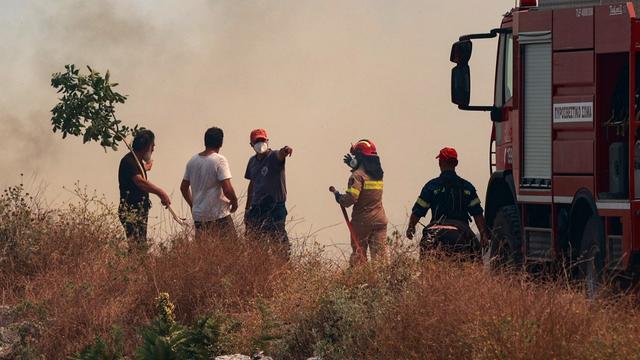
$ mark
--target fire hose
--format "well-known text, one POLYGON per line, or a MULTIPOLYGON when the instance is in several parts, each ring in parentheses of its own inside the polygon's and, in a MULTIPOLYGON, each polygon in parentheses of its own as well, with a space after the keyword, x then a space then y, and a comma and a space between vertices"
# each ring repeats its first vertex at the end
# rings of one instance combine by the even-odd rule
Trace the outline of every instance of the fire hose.
MULTIPOLYGON (((366 259, 366 253, 364 253, 363 249, 358 239, 354 229, 348 215, 345 207, 340 204, 340 207, 344 218, 349 230, 351 242, 354 246, 356 250, 356 253, 363 257, 363 259, 366 259)), ((335 195, 339 193, 334 186, 329 187, 329 191, 335 195)))
MULTIPOLYGON (((145 171, 141 161, 135 153, 132 148, 128 141, 124 140, 124 142, 128 149, 131 153, 136 161, 136 163, 141 173, 145 179, 146 180, 147 178, 146 171, 145 171)), ((186 219, 179 218, 173 209, 170 205, 165 205, 165 206, 169 211, 173 219, 179 224, 183 226, 186 226, 186 219)))

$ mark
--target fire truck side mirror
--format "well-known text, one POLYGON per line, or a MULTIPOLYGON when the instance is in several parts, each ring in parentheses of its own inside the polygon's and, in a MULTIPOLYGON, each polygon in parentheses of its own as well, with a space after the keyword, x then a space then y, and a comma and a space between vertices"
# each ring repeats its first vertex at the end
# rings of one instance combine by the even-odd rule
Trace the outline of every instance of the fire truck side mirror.
POLYGON ((470 60, 472 53, 472 42, 469 40, 462 40, 453 44, 451 50, 450 61, 457 64, 467 64, 470 60))
POLYGON ((494 107, 491 111, 490 116, 491 114, 491 120, 498 123, 504 121, 503 116, 503 108, 499 107, 494 107))
POLYGON ((470 71, 469 66, 465 63, 459 63, 452 69, 451 82, 451 98, 452 102, 460 107, 467 107, 470 102, 470 81, 471 83, 470 75, 470 71))

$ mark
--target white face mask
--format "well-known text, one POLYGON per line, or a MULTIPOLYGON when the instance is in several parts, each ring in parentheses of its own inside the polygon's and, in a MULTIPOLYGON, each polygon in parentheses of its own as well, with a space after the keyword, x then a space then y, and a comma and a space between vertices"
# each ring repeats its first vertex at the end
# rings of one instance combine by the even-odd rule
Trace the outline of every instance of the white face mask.
POLYGON ((254 151, 258 154, 263 154, 268 151, 268 146, 266 142, 257 142, 259 143, 255 143, 253 146, 254 151))
POLYGON ((355 170, 356 169, 359 167, 359 161, 354 157, 350 160, 349 167, 350 167, 355 170))
POLYGON ((151 153, 150 151, 143 154, 142 158, 146 163, 147 161, 147 163, 151 161, 152 152, 151 153))

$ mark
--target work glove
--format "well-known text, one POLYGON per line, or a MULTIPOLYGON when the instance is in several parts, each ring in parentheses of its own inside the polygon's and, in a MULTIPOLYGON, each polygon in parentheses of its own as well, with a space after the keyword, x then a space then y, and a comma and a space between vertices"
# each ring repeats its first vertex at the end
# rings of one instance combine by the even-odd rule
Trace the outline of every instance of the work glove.
POLYGON ((416 231, 415 227, 408 227, 406 231, 406 237, 411 240, 413 240, 416 231))
POLYGON ((337 203, 340 203, 340 199, 342 195, 341 193, 340 195, 340 193, 336 191, 337 192, 334 192, 335 199, 337 203))
POLYGON ((353 166, 352 166, 355 159, 354 158, 351 154, 346 154, 343 160, 345 164, 351 168, 353 168, 353 166))

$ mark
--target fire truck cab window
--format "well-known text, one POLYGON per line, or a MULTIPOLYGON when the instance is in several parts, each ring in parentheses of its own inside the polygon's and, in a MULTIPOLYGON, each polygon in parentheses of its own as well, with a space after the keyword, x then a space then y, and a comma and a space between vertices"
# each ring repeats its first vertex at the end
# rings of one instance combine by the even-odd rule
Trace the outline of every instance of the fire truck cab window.
POLYGON ((494 105, 497 107, 502 107, 511 99, 513 92, 513 38, 511 34, 504 34, 500 36, 498 48, 498 54, 496 74, 495 95, 494 105))
POLYGON ((509 101, 512 97, 513 93, 512 88, 513 90, 513 39, 512 34, 508 34, 504 36, 506 37, 505 46, 505 54, 504 77, 504 99, 505 103, 509 101))

